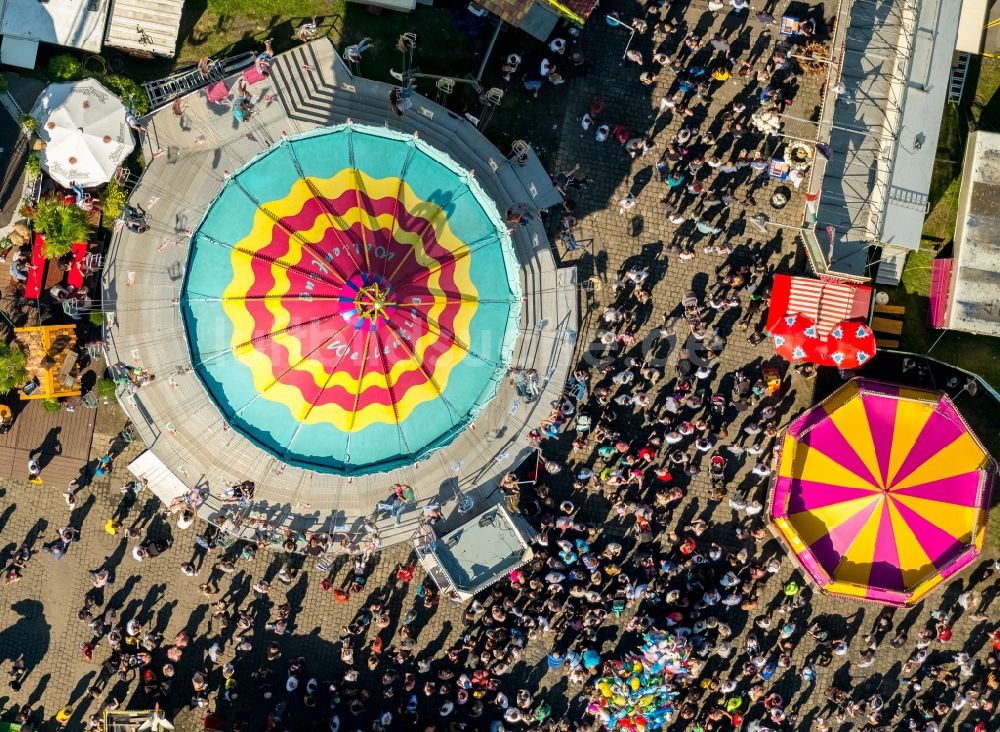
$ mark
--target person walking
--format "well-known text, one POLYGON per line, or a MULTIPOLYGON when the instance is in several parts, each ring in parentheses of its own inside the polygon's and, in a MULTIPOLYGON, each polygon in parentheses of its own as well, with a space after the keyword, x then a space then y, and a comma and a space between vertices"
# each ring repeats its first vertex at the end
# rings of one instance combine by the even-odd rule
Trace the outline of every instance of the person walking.
POLYGON ((73 714, 74 709, 72 705, 66 705, 57 712, 55 716, 55 721, 60 728, 66 728, 73 714))
POLYGON ((28 479, 30 483, 37 484, 42 484, 44 482, 40 475, 42 469, 40 461, 40 451, 35 451, 29 454, 27 467, 28 471, 28 479))

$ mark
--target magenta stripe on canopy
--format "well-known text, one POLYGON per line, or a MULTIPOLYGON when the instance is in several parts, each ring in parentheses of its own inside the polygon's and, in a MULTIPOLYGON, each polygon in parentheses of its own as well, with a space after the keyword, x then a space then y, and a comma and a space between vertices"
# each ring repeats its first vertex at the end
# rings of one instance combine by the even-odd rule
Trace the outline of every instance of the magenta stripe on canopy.
POLYGON ((881 476, 881 484, 885 485, 888 478, 889 463, 892 447, 898 401, 881 396, 864 394, 861 398, 865 411, 881 476))
POLYGON ((892 495, 901 495, 945 502, 951 504, 969 507, 978 507, 978 498, 981 474, 977 471, 953 476, 930 482, 892 490, 892 495))
POLYGON ((871 572, 869 578, 869 584, 880 588, 892 590, 903 590, 904 586, 897 546, 891 522, 890 513, 885 501, 879 501, 880 509, 879 523, 871 572))
POLYGON ((821 422, 828 417, 828 413, 823 406, 817 406, 808 411, 790 425, 787 431, 789 435, 796 438, 802 433, 811 427, 821 422))
POLYGON ((841 486, 805 480, 792 480, 791 494, 788 503, 788 513, 795 513, 812 510, 834 504, 865 498, 876 499, 879 494, 875 491, 859 488, 841 486))
POLYGON ((971 546, 956 558, 941 571, 941 575, 943 579, 947 579, 959 571, 973 561, 980 553, 974 546, 971 546))
POLYGON ((879 501, 873 501, 869 506, 816 540, 809 548, 816 558, 818 562, 825 570, 832 577, 844 554, 849 548, 851 544, 870 518, 879 501))
POLYGON ((791 490, 791 479, 787 477, 779 477, 775 480, 773 492, 771 516, 775 518, 780 518, 786 516, 788 512, 786 505, 786 501, 791 490))
POLYGON ((922 429, 912 448, 904 460, 897 473, 892 479, 892 483, 898 483, 965 432, 965 428, 961 421, 953 420, 936 410, 929 418, 922 429))
POLYGON ((826 455, 837 463, 875 486, 880 484, 857 454, 847 439, 839 430, 831 418, 817 425, 800 440, 810 448, 826 455))
POLYGON ((913 532, 917 540, 936 568, 940 568, 964 549, 965 545, 899 501, 894 501, 895 506, 904 520, 913 532))

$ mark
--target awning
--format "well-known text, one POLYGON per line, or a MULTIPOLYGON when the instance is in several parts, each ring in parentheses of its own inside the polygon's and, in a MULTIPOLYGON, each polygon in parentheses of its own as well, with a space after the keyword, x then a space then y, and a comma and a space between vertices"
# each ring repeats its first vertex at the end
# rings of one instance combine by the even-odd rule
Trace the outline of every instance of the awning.
POLYGON ((169 505, 172 500, 186 494, 189 489, 152 451, 146 450, 128 465, 128 469, 136 478, 148 480, 148 487, 165 505, 169 505))
POLYGON ((945 328, 947 321, 947 313, 950 296, 951 279, 954 259, 948 258, 942 259, 938 258, 932 261, 931 276, 931 282, 929 296, 930 316, 930 323, 933 328, 945 328))
POLYGON ((867 322, 870 311, 872 287, 778 274, 774 276, 767 322, 768 331, 772 330, 779 319, 790 313, 801 313, 809 317, 816 323, 819 338, 825 338, 838 323, 844 320, 862 320, 867 322))

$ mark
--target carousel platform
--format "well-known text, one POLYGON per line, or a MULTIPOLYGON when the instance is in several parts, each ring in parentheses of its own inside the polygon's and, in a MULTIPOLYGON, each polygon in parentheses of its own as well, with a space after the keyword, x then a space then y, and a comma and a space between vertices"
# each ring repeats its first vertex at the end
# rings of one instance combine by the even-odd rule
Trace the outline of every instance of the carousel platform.
POLYGON ((302 533, 356 528, 389 496, 394 482, 414 486, 418 506, 403 513, 400 524, 381 519, 383 545, 411 539, 428 501, 439 501, 448 520, 461 502, 465 517, 488 508, 498 478, 531 451, 525 435, 547 415, 550 402, 561 394, 572 365, 578 319, 578 288, 574 268, 557 269, 543 225, 535 214, 510 234, 519 279, 520 313, 509 365, 537 370, 543 388, 541 398, 526 403, 504 379, 496 393, 452 441, 411 465, 363 475, 342 475, 299 467, 247 437, 211 396, 197 370, 181 306, 192 241, 222 187, 250 162, 288 138, 338 125, 367 125, 415 135, 467 170, 501 213, 520 203, 533 212, 560 200, 533 151, 506 158, 467 120, 415 93, 408 113, 399 117, 389 108, 390 85, 352 76, 327 39, 321 39, 276 57, 272 76, 249 84, 257 109, 250 121, 236 121, 231 99, 239 74, 180 99, 180 105, 156 110, 144 121, 149 130, 143 142, 147 166, 129 201, 145 212, 150 228, 141 234, 122 228, 113 238, 103 278, 105 302, 115 302, 114 323, 107 333, 109 363, 148 375, 141 387, 123 380, 118 396, 148 448, 136 470, 150 477, 152 490, 167 500, 196 485, 207 486, 211 497, 203 509, 205 517, 236 533, 248 533, 262 522, 302 533), (246 480, 255 482, 254 505, 237 510, 221 504, 224 485, 246 480))

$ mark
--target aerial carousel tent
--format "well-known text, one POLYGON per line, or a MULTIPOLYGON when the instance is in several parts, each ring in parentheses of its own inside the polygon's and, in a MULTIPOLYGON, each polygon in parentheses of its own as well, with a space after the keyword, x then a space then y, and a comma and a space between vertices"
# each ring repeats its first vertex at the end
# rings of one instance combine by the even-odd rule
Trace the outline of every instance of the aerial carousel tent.
POLYGON ((195 371, 230 426, 284 463, 315 471, 351 476, 383 472, 415 463, 455 439, 493 397, 505 374, 518 333, 521 296, 517 264, 505 222, 473 176, 441 152, 410 135, 356 124, 340 125, 284 140, 228 179, 195 233, 179 304, 195 371))
POLYGON ((773 529, 805 573, 824 593, 898 606, 911 606, 975 559, 982 549, 996 465, 946 394, 855 378, 790 424, 781 439, 780 452, 770 492, 768 510, 773 529))

